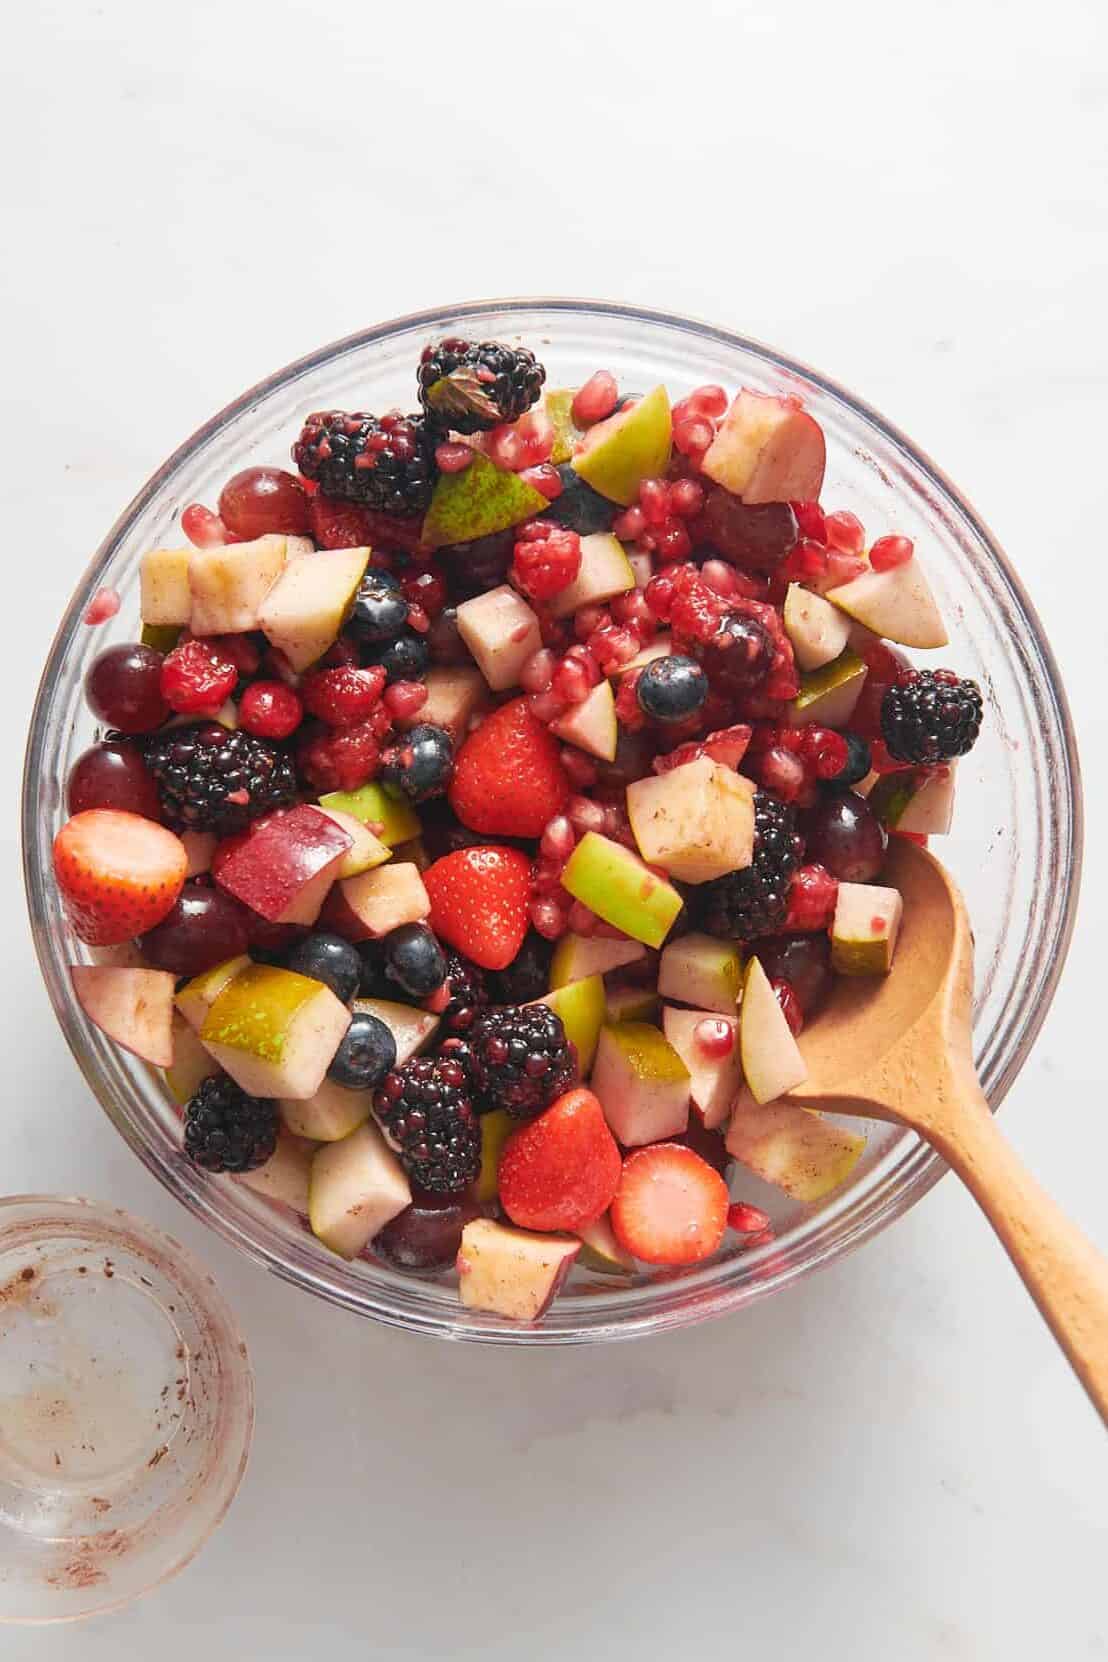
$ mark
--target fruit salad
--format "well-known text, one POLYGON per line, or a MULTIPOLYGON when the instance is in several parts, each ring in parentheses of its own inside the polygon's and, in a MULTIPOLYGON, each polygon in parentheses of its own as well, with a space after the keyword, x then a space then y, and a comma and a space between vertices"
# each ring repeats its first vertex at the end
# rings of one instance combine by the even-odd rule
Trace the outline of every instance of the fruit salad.
POLYGON ((848 1178, 865 1139, 789 1099, 806 1074, 799 1033, 825 1006, 836 977, 883 977, 893 968, 903 903, 881 877, 890 835, 924 840, 951 827, 956 764, 978 737, 983 701, 975 683, 908 659, 948 641, 921 559, 908 537, 824 502, 825 437, 799 398, 743 388, 622 387, 601 367, 581 386, 557 388, 525 346, 451 338, 429 343, 413 373, 412 412, 309 412, 284 467, 255 465, 227 480, 216 504, 185 507, 178 534, 141 561, 141 638, 100 651, 85 681, 100 737, 73 765, 53 873, 80 954, 72 984, 89 1021, 163 1075, 181 1114, 181 1159, 241 1182, 292 1214, 333 1254, 454 1278, 461 1303, 512 1321, 537 1321, 572 1272, 630 1279, 770 1242, 770 1215, 742 1195, 747 1173, 810 1205, 848 1178))

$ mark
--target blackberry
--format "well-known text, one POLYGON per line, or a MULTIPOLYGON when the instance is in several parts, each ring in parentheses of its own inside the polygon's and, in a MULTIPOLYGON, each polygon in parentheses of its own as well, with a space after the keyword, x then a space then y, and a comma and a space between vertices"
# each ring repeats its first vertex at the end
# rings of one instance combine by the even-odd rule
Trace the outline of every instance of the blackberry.
POLYGON ((489 1002, 489 993, 483 970, 456 952, 450 951, 447 956, 447 979, 449 986, 449 1001, 442 1013, 442 1027, 448 1034, 461 1035, 467 1033, 489 1002))
POLYGON ((881 733, 892 759, 905 763, 933 764, 951 760, 969 752, 978 737, 983 713, 983 699, 976 681, 960 679, 952 670, 906 670, 885 691, 881 706, 881 733))
POLYGON ((549 520, 585 535, 610 531, 613 521, 620 510, 619 505, 598 494, 576 471, 570 462, 559 465, 557 470, 562 483, 562 492, 539 517, 544 520, 549 520))
POLYGON ((184 1152, 193 1163, 211 1172, 245 1172, 264 1164, 276 1149, 279 1110, 275 1101, 247 1095, 230 1077, 220 1075, 204 1079, 186 1105, 184 1116, 184 1152))
POLYGON ((429 417, 442 428, 467 433, 491 429, 502 423, 514 422, 537 400, 545 379, 545 370, 531 351, 494 342, 471 343, 459 338, 449 338, 424 349, 417 374, 420 402, 429 417))
POLYGON ((490 1009, 473 1024, 468 1039, 473 1074, 483 1110, 502 1108, 518 1118, 530 1118, 544 1109, 575 1082, 577 1074, 576 1051, 566 1037, 561 1018, 546 1005, 503 1006, 490 1009))
POLYGON ((750 866, 697 886, 689 891, 697 927, 717 937, 747 941, 777 931, 786 917, 789 883, 802 855, 802 843, 796 832, 794 810, 769 792, 759 791, 755 795, 755 831, 753 857, 750 866))
POLYGON ((493 1003, 524 1004, 543 996, 549 990, 549 970, 555 944, 533 930, 529 930, 516 956, 506 968, 492 974, 489 984, 493 1003))
POLYGON ((429 503, 434 480, 433 443, 424 418, 393 411, 381 418, 362 412, 328 411, 309 415, 292 450, 293 458, 304 477, 317 481, 326 495, 356 500, 378 511, 396 515, 412 515, 424 512, 429 503))
POLYGON ((168 729, 149 738, 142 747, 146 765, 157 784, 162 811, 167 821, 179 829, 211 831, 223 836, 242 832, 255 818, 292 803, 297 796, 297 778, 292 760, 277 745, 241 730, 230 731, 213 722, 168 729))
POLYGON ((440 1193, 450 1193, 465 1188, 476 1176, 481 1164, 481 1132, 468 1092, 467 1072, 460 1061, 449 1058, 418 1057, 389 1073, 374 1095, 374 1112, 408 1175, 419 1187, 440 1193))

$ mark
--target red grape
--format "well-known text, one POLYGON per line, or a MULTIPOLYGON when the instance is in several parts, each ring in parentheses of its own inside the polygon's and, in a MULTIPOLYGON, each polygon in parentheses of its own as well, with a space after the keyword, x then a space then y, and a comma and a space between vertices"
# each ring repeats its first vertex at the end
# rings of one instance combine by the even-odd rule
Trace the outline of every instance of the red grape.
POLYGON ((806 817, 804 828, 807 859, 820 863, 842 882, 868 883, 877 877, 883 864, 888 839, 887 832, 863 797, 849 791, 829 794, 822 798, 806 817))
POLYGON ((240 538, 251 539, 270 533, 307 534, 309 522, 309 500, 301 482, 291 473, 271 467, 251 467, 239 472, 224 486, 219 499, 219 515, 227 529, 240 538))
POLYGON ((159 796, 155 782, 138 751, 126 743, 102 742, 92 746, 79 757, 70 771, 67 787, 68 813, 72 815, 91 809, 109 809, 132 812, 154 820, 161 819, 159 796))
POLYGON ((251 928, 249 914, 242 904, 221 889, 195 879, 186 882, 173 908, 163 921, 141 938, 144 959, 153 967, 191 978, 218 964, 245 952, 249 943, 251 928))
POLYGON ((93 713, 110 727, 132 734, 151 732, 161 724, 171 712, 161 692, 160 680, 163 656, 152 648, 138 643, 126 643, 107 648, 96 657, 90 665, 85 678, 85 696, 93 713))
POLYGON ((464 1224, 477 1215, 478 1208, 466 1199, 450 1196, 420 1195, 413 1203, 387 1224, 373 1242, 373 1247, 395 1263, 408 1269, 426 1269, 444 1266, 454 1261, 460 1244, 464 1224))
POLYGON ((822 1006, 830 991, 833 979, 830 963, 830 942, 827 934, 804 934, 769 935, 754 943, 753 950, 771 981, 786 981, 794 992, 805 1020, 810 1020, 822 1006))

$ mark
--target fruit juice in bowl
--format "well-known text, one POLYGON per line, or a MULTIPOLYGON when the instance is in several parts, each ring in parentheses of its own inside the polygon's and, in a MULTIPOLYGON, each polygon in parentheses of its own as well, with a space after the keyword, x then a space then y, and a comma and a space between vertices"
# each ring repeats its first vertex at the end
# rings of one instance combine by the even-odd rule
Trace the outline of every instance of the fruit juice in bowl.
MULTIPOLYGON (((683 1282, 710 1307, 719 1280, 751 1287, 760 1261, 793 1274, 783 1242, 817 1241, 824 1222, 872 1189, 891 1204, 912 1139, 807 1113, 787 1099, 804 1078, 803 1037, 838 977, 885 976, 894 964, 902 898, 881 876, 890 837, 946 837, 982 728, 981 672, 967 676, 924 545, 933 526, 909 489, 866 516, 864 493, 844 488, 834 395, 816 381, 774 392, 746 359, 732 384, 668 371, 665 329, 636 357, 601 307, 569 376, 547 373, 524 307, 501 333, 398 325, 381 379, 393 384, 406 346, 410 390, 393 411, 348 364, 314 409, 299 403, 296 373, 273 389, 291 445, 228 467, 138 549, 141 640, 112 620, 113 644, 85 655, 83 696, 99 730, 69 768, 67 809, 44 878, 77 939, 71 993, 100 1038, 161 1072, 182 1117, 161 1111, 156 1165, 215 1222, 252 1246, 279 1228, 281 1270, 337 1297, 397 1320, 499 1337, 570 1333, 585 1295, 607 1331, 638 1331, 683 1282)), ((984 981, 985 1003, 1005 980, 995 952, 984 981)))

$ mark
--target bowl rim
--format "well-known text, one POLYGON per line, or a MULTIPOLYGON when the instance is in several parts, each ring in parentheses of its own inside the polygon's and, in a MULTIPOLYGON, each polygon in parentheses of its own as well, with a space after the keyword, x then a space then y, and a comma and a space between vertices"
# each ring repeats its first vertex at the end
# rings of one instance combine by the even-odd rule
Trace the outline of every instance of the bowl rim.
MULTIPOLYGON (((115 1094, 103 1079, 49 962, 46 932, 35 927, 44 876, 34 858, 39 814, 36 782, 45 762, 46 717, 52 687, 70 639, 121 541, 175 473, 202 447, 260 402, 327 363, 403 332, 422 330, 441 333, 457 320, 540 312, 596 317, 673 329, 756 357, 786 377, 800 377, 844 406, 893 444, 957 511, 986 552, 1030 625, 1062 743, 1067 814, 1060 852, 1068 878, 1052 931, 1054 949, 1036 1004, 1024 1017, 1020 1045, 987 1093, 994 1112, 1017 1077, 1053 1002, 1075 926, 1083 860, 1084 810, 1080 763, 1072 717, 1057 661, 1034 604, 991 529, 950 477, 898 426, 835 379, 761 341, 693 316, 618 301, 560 296, 514 296, 453 303, 400 315, 334 340, 282 366, 221 408, 172 451, 117 517, 84 570, 52 639, 35 695, 25 756, 21 821, 24 885, 36 954, 59 1024, 88 1085, 118 1130, 159 1182, 195 1215, 264 1269, 339 1306, 407 1331, 496 1344, 570 1344, 640 1336, 727 1314, 843 1257, 905 1213, 949 1170, 939 1154, 920 1141, 909 1157, 899 1186, 866 1216, 843 1228, 832 1241, 813 1241, 807 1259, 775 1268, 767 1263, 765 1276, 737 1287, 702 1285, 697 1271, 687 1300, 662 1311, 634 1308, 614 1320, 575 1330, 528 1325, 473 1327, 380 1306, 374 1308, 290 1264, 220 1208, 174 1183, 153 1150, 116 1110, 115 1094)), ((749 1264, 773 1252, 765 1247, 744 1257, 749 1264)))

